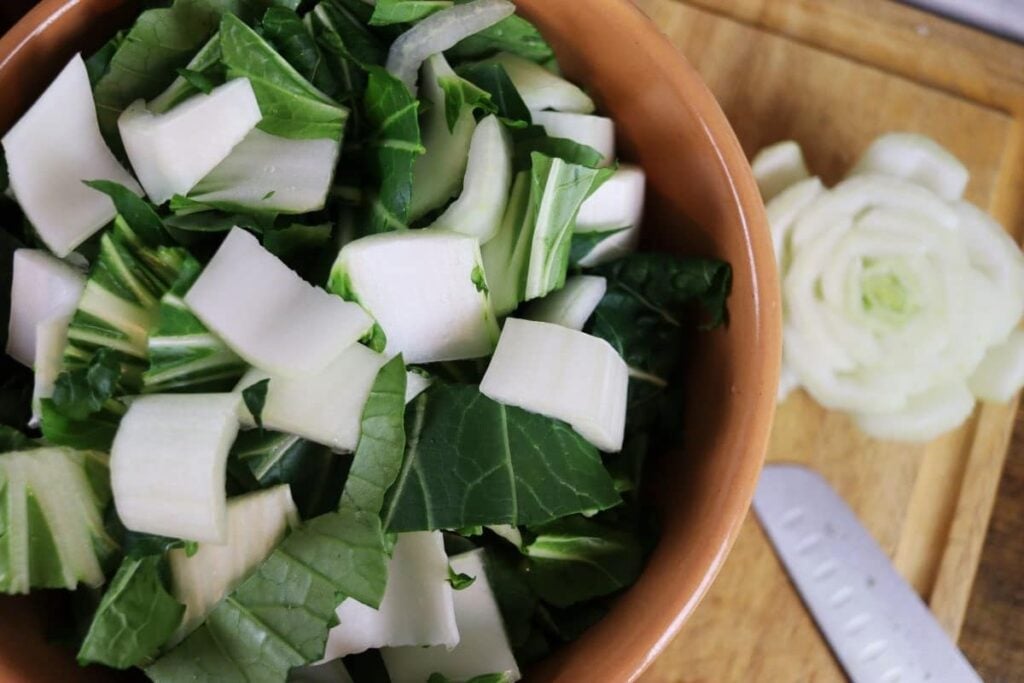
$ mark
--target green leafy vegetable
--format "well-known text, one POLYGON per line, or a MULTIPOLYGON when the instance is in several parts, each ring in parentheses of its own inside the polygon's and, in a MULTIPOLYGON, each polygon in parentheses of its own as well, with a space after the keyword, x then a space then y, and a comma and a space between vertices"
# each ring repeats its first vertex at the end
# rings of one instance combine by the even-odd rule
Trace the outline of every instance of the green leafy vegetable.
POLYGON ((44 438, 50 444, 88 450, 108 451, 112 443, 125 408, 120 402, 113 400, 105 403, 102 410, 92 414, 83 420, 75 420, 64 415, 54 407, 52 399, 42 399, 40 406, 41 417, 40 424, 44 438))
POLYGON ((60 448, 39 448, 32 450, 11 452, 0 455, 0 536, 0 593, 27 593, 30 588, 74 588, 80 583, 98 587, 104 580, 102 564, 115 548, 103 525, 102 514, 111 497, 107 474, 107 460, 104 454, 60 448))
POLYGON ((230 477, 234 478, 239 493, 286 483, 290 485, 293 499, 302 519, 309 519, 337 509, 348 468, 348 462, 329 448, 290 434, 268 431, 250 430, 239 433, 231 452, 228 466, 230 477))
POLYGON ((457 70, 460 76, 489 93, 498 115, 509 121, 531 123, 532 119, 528 108, 502 65, 495 62, 483 62, 465 65, 457 70))
POLYGON ((471 385, 434 385, 415 400, 406 421, 408 448, 401 473, 391 493, 385 524, 390 530, 400 532, 499 524, 541 524, 573 513, 606 509, 619 504, 620 499, 594 448, 562 422, 492 401, 471 385))
MULTIPOLYGON (((528 169, 533 164, 533 153, 539 153, 552 158, 557 158, 571 164, 575 164, 593 169, 599 167, 603 159, 602 154, 593 148, 566 138, 549 137, 542 126, 532 125, 518 129, 513 129, 512 133, 515 147, 514 157, 516 161, 517 170, 528 169)), ((612 169, 602 169, 603 173, 610 176, 612 169)))
POLYGON ((572 237, 569 261, 571 266, 575 266, 605 240, 629 228, 625 227, 616 229, 601 231, 581 232, 575 232, 572 237))
POLYGON ((34 441, 18 430, 5 425, 0 425, 0 454, 13 451, 23 450, 32 446, 34 441))
POLYGON ((221 22, 220 42, 223 61, 228 66, 228 77, 244 77, 250 80, 263 116, 258 128, 268 133, 291 139, 314 139, 325 138, 340 141, 349 112, 310 83, 263 38, 234 15, 225 15, 221 22))
POLYGON ((575 515, 534 530, 536 537, 522 549, 530 561, 525 575, 531 587, 544 600, 561 608, 619 590, 633 584, 643 568, 644 553, 636 534, 631 530, 619 529, 575 515))
POLYGON ((160 299, 156 323, 149 333, 147 342, 149 366, 142 376, 144 393, 189 392, 216 392, 230 390, 247 368, 247 364, 232 351, 193 314, 182 298, 200 274, 199 263, 192 261, 183 267, 178 279, 167 293, 160 299))
POLYGON ((117 211, 141 242, 151 248, 172 244, 171 240, 164 227, 163 222, 150 204, 127 188, 115 182, 104 180, 85 181, 85 185, 106 194, 111 198, 117 211))
POLYGON ((519 16, 513 15, 476 34, 464 39, 445 54, 452 60, 473 60, 491 56, 498 52, 508 52, 539 63, 546 63, 554 59, 554 53, 535 27, 530 22, 519 16))
POLYGON ((377 0, 374 11, 369 23, 373 26, 382 26, 398 24, 414 23, 438 11, 451 7, 454 3, 450 0, 377 0))
POLYGON ((187 68, 179 68, 175 71, 179 76, 189 83, 194 89, 204 94, 211 93, 217 84, 208 76, 199 71, 192 70, 187 68))
POLYGON ((369 231, 375 233, 407 228, 412 194, 414 159, 425 152, 421 144, 418 117, 418 101, 404 84, 380 67, 369 70, 369 77, 364 104, 368 121, 373 131, 373 151, 370 157, 370 168, 380 185, 372 204, 369 231))
POLYGON ((262 412, 265 405, 270 379, 263 379, 245 388, 242 392, 242 398, 245 405, 251 414, 259 429, 263 429, 262 416, 262 412))
POLYGON ((102 409, 114 396, 121 376, 122 368, 118 355, 110 349, 102 348, 96 352, 87 366, 64 372, 56 380, 52 397, 52 405, 61 414, 73 420, 85 420, 102 409))
POLYGON ((264 16, 261 23, 263 37, 308 81, 321 91, 332 97, 337 94, 338 85, 332 73, 326 67, 321 50, 309 29, 295 11, 281 7, 271 7, 264 16))
POLYGON ((204 91, 205 87, 220 85, 225 81, 226 74, 221 58, 219 35, 215 33, 199 50, 188 63, 183 74, 181 69, 175 70, 178 75, 164 91, 148 102, 148 107, 153 113, 160 114, 168 111, 191 97, 204 91))
POLYGON ((497 110, 491 99, 490 93, 467 80, 458 76, 442 76, 438 78, 438 83, 444 94, 446 121, 450 132, 454 132, 456 125, 466 107, 472 110, 479 109, 487 113, 493 113, 497 110))
POLYGON ((289 669, 319 660, 323 655, 328 629, 337 623, 335 609, 347 597, 372 603, 386 576, 386 556, 381 557, 377 544, 382 532, 379 517, 350 510, 326 514, 309 521, 286 538, 252 574, 217 605, 203 624, 175 648, 145 669, 148 676, 157 683, 209 681, 215 683, 286 680, 289 669))
POLYGON ((184 609, 169 593, 165 584, 163 558, 157 554, 140 558, 125 558, 101 602, 78 654, 79 664, 98 663, 120 669, 144 665, 151 661, 181 622, 184 609))
POLYGON ((475 581, 476 577, 457 572, 449 565, 447 582, 452 586, 453 590, 463 590, 470 587, 475 581))
POLYGON ((89 77, 90 85, 94 87, 103 75, 107 73, 114 55, 124 40, 126 31, 120 31, 95 52, 85 60, 86 69, 89 77))

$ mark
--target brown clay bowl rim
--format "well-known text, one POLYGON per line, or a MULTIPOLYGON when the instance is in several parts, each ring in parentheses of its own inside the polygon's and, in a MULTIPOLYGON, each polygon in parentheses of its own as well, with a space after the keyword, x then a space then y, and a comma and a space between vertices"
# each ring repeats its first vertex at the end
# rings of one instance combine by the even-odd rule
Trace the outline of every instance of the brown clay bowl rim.
MULTIPOLYGON (((649 52, 665 83, 687 107, 715 156, 715 164, 726 179, 742 235, 744 268, 750 272, 754 337, 748 345, 762 357, 747 375, 755 380, 744 409, 749 416, 741 422, 746 431, 743 452, 734 455, 730 486, 722 490, 718 517, 701 521, 709 527, 706 536, 721 540, 717 545, 695 551, 704 562, 703 574, 693 590, 666 591, 665 600, 672 609, 659 609, 642 630, 657 637, 646 639, 646 646, 617 651, 613 669, 603 671, 608 680, 636 680, 679 631, 712 584, 737 537, 750 506, 767 447, 775 406, 775 396, 781 356, 781 297, 771 241, 761 198, 745 155, 722 110, 696 70, 631 0, 605 0, 617 19, 629 23, 628 29, 642 34, 644 40, 634 47, 649 52)), ((98 16, 134 4, 135 0, 42 0, 0 39, 0 73, 15 66, 21 51, 30 51, 34 40, 62 20, 63 15, 80 5, 90 6, 98 16)), ((573 680, 587 667, 555 665, 542 668, 542 678, 573 680)), ((579 658, 579 650, 591 647, 591 641, 609 644, 609 633, 598 625, 590 631, 602 630, 595 638, 585 637, 570 646, 569 658, 579 658)), ((540 15, 539 0, 534 0, 528 15, 540 15)))

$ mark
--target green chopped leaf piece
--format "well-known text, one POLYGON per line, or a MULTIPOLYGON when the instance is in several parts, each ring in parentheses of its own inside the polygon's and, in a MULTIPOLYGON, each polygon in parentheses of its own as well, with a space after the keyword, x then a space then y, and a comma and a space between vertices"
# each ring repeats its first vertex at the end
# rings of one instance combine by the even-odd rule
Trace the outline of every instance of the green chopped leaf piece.
POLYGON ((529 110, 505 69, 501 64, 494 62, 469 63, 456 71, 462 77, 490 94, 493 103, 497 114, 506 120, 519 122, 532 123, 532 118, 529 110))
POLYGON ((369 125, 373 131, 372 141, 373 149, 369 161, 370 169, 380 186, 373 200, 369 222, 369 232, 378 233, 407 228, 412 194, 414 159, 425 151, 421 143, 418 116, 418 101, 404 84, 381 68, 371 68, 369 75, 364 104, 369 125))
POLYGON ((52 397, 53 407, 64 416, 73 420, 85 420, 93 414, 102 410, 105 404, 114 397, 122 372, 122 367, 118 355, 109 348, 102 348, 96 352, 87 366, 61 373, 56 380, 52 397))
POLYGON ((242 394, 242 398, 245 405, 253 417, 259 429, 263 429, 262 412, 265 405, 270 379, 263 379, 243 389, 242 394))
POLYGON ((449 564, 447 582, 452 586, 453 590, 459 591, 470 587, 475 582, 476 578, 463 573, 455 572, 453 568, 449 564))
POLYGON ((187 68, 177 68, 176 73, 191 85, 196 90, 204 94, 210 94, 216 86, 216 83, 208 76, 201 72, 192 70, 187 68))
POLYGON ((147 665, 180 624, 184 609, 167 590, 164 579, 163 558, 157 554, 140 558, 125 558, 102 599, 78 654, 79 664, 97 663, 120 669, 147 665))
POLYGON ((279 7, 271 7, 265 14, 261 23, 263 37, 307 80, 320 90, 333 97, 337 92, 338 86, 332 73, 326 67, 323 55, 320 48, 309 29, 298 14, 290 9, 279 7))
POLYGON ((511 15, 494 25, 463 40, 445 53, 451 61, 473 60, 491 56, 499 52, 509 52, 538 63, 547 63, 554 59, 554 53, 537 29, 528 21, 519 15, 511 15))
POLYGON ((470 385, 435 384, 414 401, 406 419, 408 447, 400 476, 390 493, 385 526, 396 532, 468 527, 480 524, 541 524, 577 512, 608 509, 622 502, 595 448, 562 422, 492 401, 470 385))
POLYGON ((50 444, 88 450, 108 451, 114 439, 120 420, 126 409, 119 401, 109 401, 104 404, 103 409, 83 420, 75 420, 64 415, 55 408, 52 399, 43 399, 40 404, 41 419, 40 426, 45 441, 50 444))
POLYGON ((451 7, 454 3, 450 0, 377 0, 372 17, 369 23, 373 26, 384 26, 396 24, 410 24, 415 23, 438 11, 451 7))
POLYGON ((495 113, 497 109, 491 98, 490 93, 467 80, 459 76, 443 76, 437 79, 444 95, 446 121, 450 132, 454 132, 456 126, 465 108, 478 109, 486 113, 495 113))
POLYGON ((162 221, 151 204, 124 186, 112 181, 104 180, 84 181, 90 187, 106 194, 111 198, 117 211, 134 233, 147 247, 154 248, 166 245, 173 245, 165 229, 162 221))
POLYGON ((592 252, 596 247, 607 239, 629 228, 625 227, 611 230, 584 232, 573 232, 569 261, 570 266, 577 266, 579 262, 592 252))

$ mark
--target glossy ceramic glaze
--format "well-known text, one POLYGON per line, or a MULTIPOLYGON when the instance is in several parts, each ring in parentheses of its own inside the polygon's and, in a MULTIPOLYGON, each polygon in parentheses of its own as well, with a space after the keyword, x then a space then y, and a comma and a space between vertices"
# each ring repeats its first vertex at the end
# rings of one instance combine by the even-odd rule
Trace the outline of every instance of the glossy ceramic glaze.
MULTIPOLYGON (((780 352, 780 303, 772 249, 759 196, 742 152, 722 112, 694 70, 645 17, 626 0, 517 0, 522 12, 537 24, 555 48, 564 72, 587 87, 616 123, 621 155, 644 166, 650 180, 645 234, 646 246, 682 254, 712 255, 728 260, 735 270, 728 328, 701 336, 690 360, 689 395, 678 416, 686 428, 685 446, 677 452, 660 454, 653 466, 664 536, 639 582, 618 601, 610 615, 529 677, 534 680, 585 681, 626 681, 635 679, 695 608, 721 565, 746 514, 763 459, 773 413, 780 352)), ((11 125, 75 51, 92 49, 131 19, 131 0, 45 0, 0 41, 0 133, 11 125)), ((74 669, 71 656, 40 642, 38 620, 24 601, 0 601, 0 681, 73 681, 85 676, 74 669)), ((106 675, 95 669, 89 678, 106 675)))

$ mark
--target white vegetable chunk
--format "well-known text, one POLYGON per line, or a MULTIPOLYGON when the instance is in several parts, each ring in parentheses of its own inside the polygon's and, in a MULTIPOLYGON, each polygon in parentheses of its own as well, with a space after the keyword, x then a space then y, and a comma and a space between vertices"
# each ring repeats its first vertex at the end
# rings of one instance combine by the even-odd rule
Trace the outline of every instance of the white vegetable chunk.
POLYGON ((292 499, 289 485, 285 484, 233 498, 227 502, 227 535, 223 544, 201 543, 191 557, 184 548, 173 548, 168 554, 171 576, 172 593, 177 601, 185 607, 182 624, 171 640, 172 646, 182 640, 201 623, 221 599, 237 586, 252 570, 266 559, 290 529, 299 524, 298 512, 292 499))
POLYGON ((790 261, 790 236, 792 228, 804 210, 812 204, 826 190, 818 177, 810 177, 799 181, 777 194, 770 200, 766 202, 766 211, 777 263, 782 274, 787 269, 790 261))
POLYGON ((74 313, 85 285, 85 277, 81 272, 42 250, 18 249, 13 254, 12 283, 10 297, 10 313, 6 352, 13 358, 27 367, 35 367, 38 324, 54 318, 68 318, 74 313))
POLYGON ((542 66, 518 56, 508 53, 500 53, 490 60, 499 64, 503 67, 528 109, 537 111, 548 110, 584 114, 594 113, 596 107, 592 99, 576 85, 558 76, 542 66))
POLYGON ((640 167, 623 163, 609 179, 598 188, 582 205, 577 218, 575 233, 615 232, 601 241, 578 262, 580 266, 590 268, 621 257, 635 250, 639 238, 643 215, 646 184, 645 173, 640 167))
POLYGON ((527 309, 525 317, 531 320, 556 324, 575 330, 582 330, 607 291, 607 282, 604 277, 589 275, 576 275, 568 278, 563 288, 531 303, 527 309))
POLYGON ((897 177, 921 185, 945 200, 956 200, 962 197, 969 179, 969 171, 957 158, 930 138, 922 135, 907 133, 891 133, 880 137, 871 143, 849 175, 880 174, 897 177))
POLYGON ((36 341, 32 406, 33 415, 32 420, 33 426, 37 426, 41 415, 41 399, 52 397, 56 380, 63 368, 63 353, 67 344, 68 332, 71 316, 57 316, 42 321, 36 325, 36 341))
POLYGON ((576 431, 603 452, 621 451, 624 432, 629 372, 625 362, 607 341, 575 330, 548 323, 509 318, 505 323, 497 348, 480 385, 481 392, 496 401, 565 421, 576 431))
POLYGON ((116 509, 122 522, 130 530, 208 543, 224 543, 227 536, 225 470, 227 456, 238 430, 239 397, 234 394, 158 394, 138 397, 132 401, 118 428, 111 451, 111 482, 116 509))
POLYGON ((434 673, 439 673, 451 680, 468 680, 488 673, 504 673, 509 681, 518 681, 521 675, 510 645, 496 600, 486 575, 482 549, 451 557, 452 570, 476 578, 470 586, 454 593, 455 618, 461 638, 458 645, 451 650, 440 647, 406 647, 381 649, 381 655, 393 683, 421 683, 434 673))
POLYGON ((186 194, 205 176, 221 163, 259 122, 262 116, 250 82, 244 78, 230 81, 216 88, 208 94, 197 94, 164 114, 151 114, 142 100, 134 102, 119 116, 118 125, 128 158, 153 204, 162 204, 176 194, 186 194))
POLYGON ((497 234, 507 205, 512 178, 512 147, 508 134, 496 116, 489 115, 478 123, 472 137, 467 165, 461 194, 430 227, 437 230, 453 231, 476 237, 483 245, 497 234))
POLYGON ((341 147, 340 141, 328 139, 295 140, 272 135, 254 128, 231 152, 226 158, 195 186, 189 197, 201 202, 293 214, 317 211, 324 207, 331 184, 341 147))
POLYGON ((407 375, 405 399, 405 404, 409 403, 433 384, 433 379, 419 372, 413 371, 407 371, 407 375))
POLYGON ((534 123, 543 127, 549 136, 568 139, 594 149, 603 156, 601 165, 607 166, 615 159, 615 141, 614 122, 609 118, 591 115, 546 111, 530 111, 534 123))
POLYGON ((330 288, 350 300, 358 301, 375 318, 387 337, 386 355, 402 353, 405 361, 411 364, 487 356, 493 349, 499 332, 490 302, 478 242, 475 238, 456 233, 416 230, 368 236, 347 244, 341 251, 332 270, 330 288))
POLYGON ((458 78, 441 53, 430 57, 423 66, 423 97, 430 105, 430 109, 425 115, 422 125, 422 141, 425 152, 414 159, 412 196, 409 209, 409 218, 414 221, 430 211, 442 206, 459 192, 465 175, 476 125, 476 120, 471 107, 462 107, 453 130, 449 127, 446 113, 447 103, 439 78, 458 78))
POLYGON ((185 297, 185 302, 199 318, 237 353, 251 364, 269 373, 291 377, 309 375, 321 370, 370 330, 373 321, 358 305, 347 302, 307 283, 276 257, 262 247, 254 236, 239 228, 234 227, 185 297))
POLYGON ((459 4, 429 16, 398 37, 391 46, 386 63, 386 70, 406 84, 413 94, 417 93, 416 83, 421 64, 429 57, 443 52, 453 47, 464 38, 479 32, 497 23, 515 12, 515 6, 506 0, 475 0, 471 2, 459 4))
POLYGON ((457 627, 452 588, 448 582, 448 558, 444 551, 442 533, 436 531, 399 534, 389 566, 387 588, 378 610, 348 598, 339 606, 337 613, 339 624, 329 631, 324 661, 381 647, 434 645, 449 650, 460 642, 460 632, 457 627))
MULTIPOLYGON (((245 388, 264 379, 269 379, 262 419, 264 427, 297 435, 341 452, 354 451, 360 436, 362 412, 380 368, 387 362, 387 356, 375 352, 360 344, 353 344, 325 368, 312 375, 290 378, 269 374, 257 369, 251 369, 240 381, 236 390, 240 392, 245 388)), ((248 426, 256 426, 248 410, 242 410, 242 422, 248 426)))
POLYGON ((76 54, 22 118, 3 137, 2 142, 8 165, 11 189, 19 204, 47 247, 59 257, 64 257, 115 217, 115 209, 110 197, 83 184, 87 180, 110 180, 141 194, 141 188, 116 159, 102 138, 98 124, 94 100, 85 65, 80 55, 76 54))
POLYGON ((787 188, 810 176, 801 148, 794 140, 779 142, 762 149, 751 162, 751 167, 763 200, 766 204, 787 188))
POLYGON ((1017 330, 1012 332, 1006 341, 989 349, 985 357, 969 379, 969 389, 980 400, 1001 403, 1009 402, 1024 384, 1024 331, 1017 330))
POLYGON ((915 442, 929 441, 961 425, 972 414, 975 399, 964 383, 960 382, 933 388, 922 394, 912 397, 903 409, 887 413, 867 414, 855 414, 855 421, 860 429, 873 438, 915 442))

